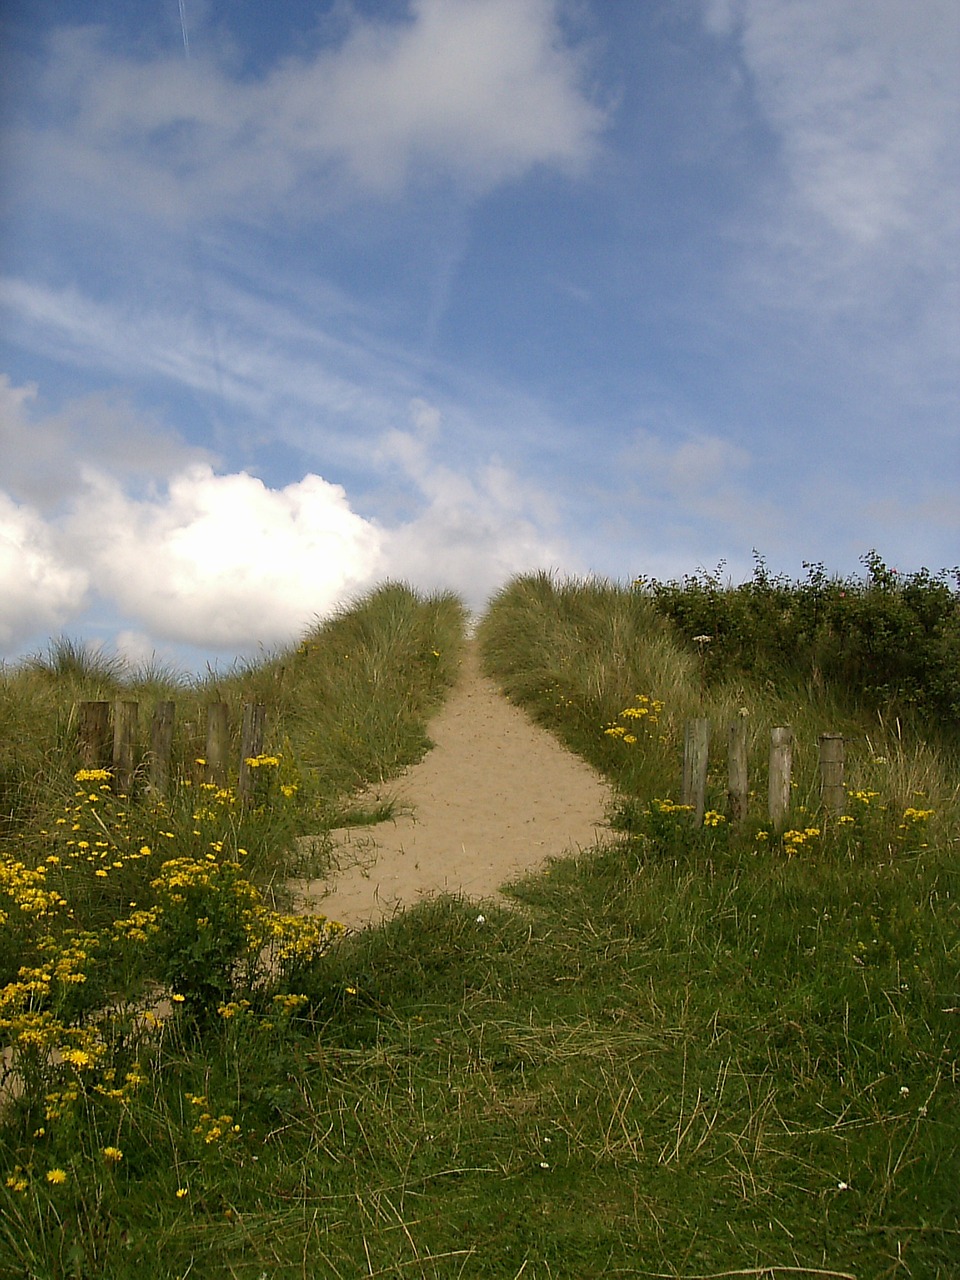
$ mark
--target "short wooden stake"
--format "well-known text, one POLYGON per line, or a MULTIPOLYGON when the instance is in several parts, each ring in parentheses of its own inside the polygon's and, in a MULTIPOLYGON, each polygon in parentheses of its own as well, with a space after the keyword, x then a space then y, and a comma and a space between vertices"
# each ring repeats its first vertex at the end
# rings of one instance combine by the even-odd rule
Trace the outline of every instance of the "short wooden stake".
POLYGON ((209 704, 207 710, 205 759, 205 781, 223 788, 227 781, 227 763, 229 744, 228 707, 226 703, 222 701, 209 704))
POLYGON ((263 751, 266 707, 262 704, 249 703, 244 705, 241 738, 241 755, 239 775, 238 795, 243 802, 249 802, 253 797, 257 770, 249 765, 248 761, 261 755, 263 751))
POLYGON ((728 738, 728 797, 729 817, 730 823, 739 824, 746 820, 748 805, 748 726, 746 712, 741 712, 737 719, 730 723, 728 738))
POLYGON ((819 756, 821 783, 821 798, 824 809, 831 814, 839 815, 844 812, 846 796, 844 784, 845 742, 843 735, 834 733, 823 733, 819 740, 819 756))
POLYGON ((110 703, 105 701, 85 701, 80 704, 78 722, 78 748, 80 767, 84 769, 108 769, 112 763, 112 740, 110 732, 110 703))
POLYGON ((708 763, 710 724, 707 718, 696 718, 687 722, 685 730, 683 773, 681 803, 691 806, 693 811, 692 820, 695 826, 702 825, 705 809, 705 799, 708 763))
POLYGON ((139 704, 135 701, 118 700, 114 707, 114 728, 113 751, 114 785, 119 794, 132 795, 136 763, 136 756, 139 704))
POLYGON ((158 702, 154 710, 151 725, 151 738, 149 772, 149 785, 155 792, 164 793, 169 788, 175 713, 175 702, 167 700, 158 702))
POLYGON ((779 830, 785 823, 790 807, 793 737, 793 730, 789 727, 780 727, 772 729, 769 762, 769 818, 774 828, 779 830))

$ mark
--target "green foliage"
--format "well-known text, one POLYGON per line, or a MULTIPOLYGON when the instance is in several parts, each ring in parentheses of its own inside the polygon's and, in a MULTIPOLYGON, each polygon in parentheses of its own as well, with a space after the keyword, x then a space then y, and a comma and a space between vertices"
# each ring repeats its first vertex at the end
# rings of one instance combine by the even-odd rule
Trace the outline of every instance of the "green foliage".
POLYGON ((699 645, 708 677, 713 680, 746 674, 755 679, 826 682, 849 700, 853 709, 881 710, 891 715, 916 713, 927 726, 952 730, 960 718, 960 596, 944 570, 934 576, 926 568, 906 575, 887 567, 875 551, 863 556, 866 578, 828 577, 822 564, 806 564, 806 579, 795 582, 769 573, 762 558, 757 555, 753 578, 737 587, 721 580, 722 564, 714 574, 701 571, 672 582, 638 579, 636 587, 690 644, 698 636, 710 637, 699 645))

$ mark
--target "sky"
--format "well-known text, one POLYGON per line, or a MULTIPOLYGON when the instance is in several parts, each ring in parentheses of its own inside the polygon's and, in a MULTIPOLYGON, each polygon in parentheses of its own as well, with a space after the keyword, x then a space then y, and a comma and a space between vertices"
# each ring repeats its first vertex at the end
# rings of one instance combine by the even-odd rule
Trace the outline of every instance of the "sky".
POLYGON ((704 569, 741 582, 759 553, 772 571, 802 578, 807 562, 847 576, 871 549, 903 572, 960 562, 960 9, 954 0, 284 0, 3 0, 0 51, 0 658, 14 660, 65 634, 143 661, 173 659, 189 666, 270 651, 385 579, 460 593, 474 611, 517 572, 671 578, 704 569))

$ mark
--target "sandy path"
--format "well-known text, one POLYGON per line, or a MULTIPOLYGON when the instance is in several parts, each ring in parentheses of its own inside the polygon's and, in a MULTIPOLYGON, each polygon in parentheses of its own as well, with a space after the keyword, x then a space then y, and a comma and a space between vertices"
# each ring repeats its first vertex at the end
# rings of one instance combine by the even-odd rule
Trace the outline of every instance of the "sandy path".
POLYGON ((378 921, 430 894, 455 891, 479 899, 496 897, 500 886, 543 863, 549 857, 593 845, 607 831, 605 815, 611 791, 599 775, 504 698, 493 681, 481 675, 475 645, 468 644, 457 685, 428 729, 435 748, 418 764, 377 793, 397 800, 399 816, 389 822, 334 833, 339 872, 333 879, 295 883, 307 910, 318 911, 353 928, 378 921))

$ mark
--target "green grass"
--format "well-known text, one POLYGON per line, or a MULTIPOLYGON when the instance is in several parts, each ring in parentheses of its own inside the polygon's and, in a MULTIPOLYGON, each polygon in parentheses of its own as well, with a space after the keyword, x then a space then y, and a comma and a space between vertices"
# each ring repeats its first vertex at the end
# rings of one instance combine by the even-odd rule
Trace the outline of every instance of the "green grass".
MULTIPOLYGON (((176 1015, 156 1030, 125 1023, 113 1051, 118 1080, 138 1061, 135 1083, 114 1099, 81 1077, 76 1101, 51 1122, 24 1101, 6 1111, 0 1146, 13 1186, 0 1187, 0 1273, 28 1277, 407 1277, 760 1276, 953 1277, 959 1273, 960 920, 955 777, 949 757, 867 719, 839 725, 863 740, 853 764, 857 785, 874 780, 876 795, 851 803, 851 823, 826 826, 791 855, 754 814, 741 833, 725 824, 693 832, 685 815, 649 803, 677 791, 676 725, 693 710, 718 715, 746 700, 757 722, 787 718, 806 734, 842 711, 827 689, 805 708, 802 688, 703 688, 696 659, 633 593, 601 583, 562 583, 522 578, 495 601, 479 630, 486 662, 511 693, 631 791, 624 836, 513 886, 514 909, 442 897, 328 949, 280 988, 254 989, 206 1023, 176 1015), (653 742, 626 744, 602 731, 642 691, 665 702, 653 742), (905 794, 922 786, 933 818, 901 822, 905 794)), ((346 618, 328 652, 365 655, 366 679, 399 688, 372 635, 360 639, 346 618)), ((350 732, 382 734, 400 715, 374 711, 350 732)), ((309 652, 286 659, 288 672, 312 660, 309 652)), ((352 758, 375 759, 372 743, 352 758)))
MULTIPOLYGON (((84 648, 78 641, 58 641, 43 655, 18 667, 0 667, 0 828, 21 843, 48 826, 74 794, 78 707, 82 700, 138 699, 142 752, 146 750, 150 719, 157 701, 176 700, 173 772, 182 781, 197 776, 196 760, 205 754, 205 707, 214 700, 227 702, 232 736, 230 757, 238 763, 243 703, 262 702, 267 710, 267 751, 282 755, 298 788, 294 827, 309 832, 329 824, 328 817, 356 789, 394 775, 429 749, 425 723, 455 678, 463 641, 465 612, 459 600, 447 593, 423 598, 401 584, 386 584, 310 631, 295 648, 192 681, 162 668, 126 668, 121 661, 84 648)), ((269 834, 270 850, 264 850, 262 873, 277 872, 278 843, 289 847, 292 829, 286 820, 269 834)))

